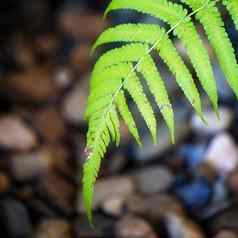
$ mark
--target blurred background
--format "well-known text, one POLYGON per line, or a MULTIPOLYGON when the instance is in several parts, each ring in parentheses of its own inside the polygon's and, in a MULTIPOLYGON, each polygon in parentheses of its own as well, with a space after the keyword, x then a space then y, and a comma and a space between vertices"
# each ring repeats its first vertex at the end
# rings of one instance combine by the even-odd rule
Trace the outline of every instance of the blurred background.
MULTIPOLYGON (((84 152, 87 124, 84 120, 83 115, 87 99, 90 74, 96 57, 90 56, 90 49, 98 34, 109 25, 130 22, 162 23, 151 17, 130 11, 119 11, 110 15, 108 20, 102 20, 102 14, 108 2, 101 0, 4 0, 0 3, 0 238, 67 238, 80 237, 91 238, 95 237, 146 238, 238 238, 238 104, 226 83, 215 57, 205 38, 202 27, 197 23, 197 28, 207 47, 214 67, 220 99, 220 114, 221 118, 219 122, 210 107, 207 99, 204 95, 204 110, 208 125, 203 124, 193 112, 177 87, 174 79, 159 57, 155 57, 159 69, 167 85, 174 104, 176 121, 176 145, 171 145, 165 124, 161 120, 158 112, 158 145, 152 145, 150 136, 135 106, 131 103, 131 108, 135 116, 144 147, 140 148, 135 144, 124 125, 121 126, 122 142, 119 148, 111 147, 103 162, 99 178, 95 189, 94 212, 95 230, 91 229, 88 225, 81 199, 81 170, 85 157, 84 152)), ((220 6, 227 31, 238 54, 238 33, 224 8, 220 6)), ((174 43, 189 67, 189 60, 181 43, 175 38, 174 43)), ((97 55, 106 49, 101 48, 97 55)))

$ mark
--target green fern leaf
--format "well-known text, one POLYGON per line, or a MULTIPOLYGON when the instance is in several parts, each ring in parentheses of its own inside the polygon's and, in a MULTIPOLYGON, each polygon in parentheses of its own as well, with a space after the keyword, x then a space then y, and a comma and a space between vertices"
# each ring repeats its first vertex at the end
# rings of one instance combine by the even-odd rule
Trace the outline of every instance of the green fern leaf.
MULTIPOLYGON (((196 14, 197 18, 201 21, 207 34, 208 38, 211 43, 219 61, 228 82, 230 86, 233 90, 238 98, 238 89, 237 85, 238 81, 238 67, 234 50, 227 34, 224 27, 224 22, 223 22, 219 12, 215 5, 215 2, 210 2, 207 6, 196 14)), ((184 2, 191 6, 193 10, 199 8, 204 4, 204 0, 184 0, 184 2)))
POLYGON ((225 5, 230 13, 231 16, 233 20, 237 30, 238 30, 238 1, 236 0, 223 0, 224 5, 225 5))
POLYGON ((112 0, 105 12, 105 16, 112 10, 126 9, 130 9, 138 11, 158 18, 162 20, 171 25, 171 27, 175 26, 178 22, 184 19, 183 23, 176 27, 174 31, 175 35, 179 37, 186 48, 187 52, 196 71, 201 84, 209 97, 212 103, 214 110, 217 111, 217 100, 218 102, 217 90, 211 65, 208 54, 193 24, 187 16, 187 11, 180 5, 170 2, 166 0, 135 0, 131 1, 123 0, 112 0))
MULTIPOLYGON (((165 31, 156 25, 142 24, 123 24, 112 28, 110 28, 103 33, 101 35, 98 39, 94 45, 95 49, 102 44, 114 42, 143 42, 152 45, 157 41, 155 40, 161 39, 161 43, 158 45, 157 50, 163 60, 167 65, 171 71, 175 76, 178 84, 181 88, 191 104, 192 104, 197 113, 202 117, 202 113, 201 104, 199 93, 189 71, 184 63, 182 59, 178 54, 176 49, 173 45, 170 39, 166 36, 165 31)), ((216 97, 210 99, 217 109, 217 101, 216 97)), ((127 59, 127 53, 124 49, 120 49, 122 55, 127 59)), ((111 59, 115 59, 120 60, 121 58, 116 55, 113 55, 113 52, 108 54, 112 54, 111 59)), ((143 52, 138 52, 138 48, 136 54, 143 55, 143 52)), ((155 92, 154 95, 158 95, 155 92)))
POLYGON ((130 132, 137 142, 140 147, 141 145, 141 143, 139 135, 135 122, 131 113, 128 107, 126 99, 124 93, 121 91, 120 91, 117 97, 116 104, 120 113, 126 124, 127 125, 130 132))

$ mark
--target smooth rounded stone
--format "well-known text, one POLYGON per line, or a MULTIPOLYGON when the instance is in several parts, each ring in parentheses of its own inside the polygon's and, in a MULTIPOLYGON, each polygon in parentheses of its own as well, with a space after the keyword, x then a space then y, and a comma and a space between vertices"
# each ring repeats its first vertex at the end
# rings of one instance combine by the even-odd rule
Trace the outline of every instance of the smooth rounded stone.
POLYGON ((175 197, 165 194, 160 193, 152 195, 148 196, 144 196, 138 195, 135 194, 129 197, 128 198, 125 203, 125 207, 128 211, 129 212, 133 214, 137 214, 147 218, 149 220, 154 224, 158 224, 158 220, 159 221, 168 214, 179 214, 179 216, 183 216, 184 214, 184 210, 180 203, 179 202, 175 197))
POLYGON ((166 217, 165 222, 169 235, 170 238, 205 238, 205 237, 199 226, 194 223, 190 220, 184 217, 178 216, 174 214, 168 214, 166 217))
POLYGON ((228 108, 224 107, 220 107, 219 110, 220 115, 220 119, 218 119, 216 115, 211 109, 207 109, 204 113, 204 117, 207 123, 207 124, 204 123, 197 114, 193 114, 190 123, 193 130, 200 135, 203 134, 201 135, 215 134, 224 130, 228 128, 231 124, 233 119, 234 119, 234 115, 233 111, 228 108))
POLYGON ((0 132, 1 130, 0 137, 0 146, 4 147, 8 149, 19 150, 28 150, 32 148, 37 145, 37 139, 35 134, 31 128, 29 127, 19 118, 17 116, 9 115, 10 116, 5 116, 0 118, 0 132))
POLYGON ((184 184, 179 185, 175 187, 174 192, 176 195, 183 203, 187 208, 192 210, 195 211, 200 212, 200 210, 206 206, 208 202, 212 195, 212 188, 210 184, 206 180, 202 178, 199 178, 195 180, 184 184))
MULTIPOLYGON (((144 146, 140 147, 135 143, 133 146, 133 155, 135 159, 139 162, 148 162, 159 157, 161 155, 172 146, 169 133, 167 128, 164 122, 161 121, 159 124, 157 140, 159 142, 155 145, 152 141, 151 136, 147 129, 148 128, 144 129, 142 125, 145 125, 141 122, 140 122, 138 128, 139 128, 143 128, 141 131, 142 136, 141 137, 142 145, 144 146)), ((188 124, 188 108, 183 104, 175 104, 174 106, 175 110, 175 114, 176 128, 175 126, 176 143, 177 143, 183 139, 187 134, 190 130, 190 126, 188 124)), ((137 118, 140 118, 139 114, 137 118)), ((135 110, 136 112, 136 109, 132 109, 135 110)))
POLYGON ((218 233, 218 234, 213 237, 215 238, 238 238, 238 234, 235 232, 227 230, 223 230, 219 232, 218 233))
POLYGON ((16 200, 11 198, 6 198, 8 199, 1 200, 0 203, 0 207, 1 211, 0 216, 1 220, 4 221, 4 227, 6 231, 8 233, 8 237, 6 234, 6 237, 16 238, 30 237, 30 236, 32 232, 32 226, 28 212, 25 206, 20 202, 16 200))
POLYGON ((155 166, 153 167, 147 168, 137 171, 134 176, 135 178, 136 187, 137 191, 144 194, 148 194, 165 191, 167 189, 168 189, 171 184, 173 180, 173 176, 167 168, 162 166, 155 166))
POLYGON ((238 165, 238 152, 237 147, 233 139, 228 133, 224 132, 225 133, 218 134, 211 142, 204 156, 204 160, 212 165, 220 175, 225 176, 234 170, 238 165))
POLYGON ((74 124, 83 123, 85 122, 84 117, 84 112, 86 107, 86 103, 88 92, 88 80, 84 79, 86 80, 79 81, 75 86, 71 92, 67 95, 66 96, 63 103, 63 115, 65 119, 69 122, 74 124))
POLYGON ((50 151, 45 148, 42 148, 38 150, 30 153, 19 153, 17 154, 12 156, 9 160, 9 167, 13 177, 19 181, 29 180, 31 179, 38 178, 47 173, 52 167, 53 163, 53 159, 51 154, 50 151))
POLYGON ((118 217, 122 214, 126 198, 123 196, 117 195, 113 195, 115 196, 111 196, 105 199, 102 204, 102 208, 105 213, 112 216, 118 217))
POLYGON ((126 215, 126 216, 122 218, 117 222, 115 230, 115 237, 122 238, 134 237, 135 238, 156 238, 158 237, 149 223, 141 218, 131 215, 126 215))
POLYGON ((75 238, 83 238, 83 237, 88 238, 101 237, 106 238, 115 237, 115 219, 112 218, 101 214, 94 213, 93 218, 93 222, 94 226, 93 230, 92 228, 89 224, 86 216, 84 215, 81 217, 77 217, 75 221, 74 222, 74 232, 75 238))
MULTIPOLYGON (((127 197, 132 194, 135 190, 135 185, 133 180, 132 177, 128 176, 118 176, 114 177, 102 179, 99 179, 96 183, 94 191, 94 194, 93 209, 95 209, 102 205, 104 201, 108 198, 117 196, 122 198, 122 199, 127 197)), ((78 202, 78 211, 82 213, 83 212, 85 212, 85 208, 83 204, 82 198, 80 198, 78 202)))
POLYGON ((43 222, 38 225, 36 231, 35 238, 72 238, 72 229, 71 227, 66 221, 58 219, 49 219, 47 220, 43 220, 43 222))

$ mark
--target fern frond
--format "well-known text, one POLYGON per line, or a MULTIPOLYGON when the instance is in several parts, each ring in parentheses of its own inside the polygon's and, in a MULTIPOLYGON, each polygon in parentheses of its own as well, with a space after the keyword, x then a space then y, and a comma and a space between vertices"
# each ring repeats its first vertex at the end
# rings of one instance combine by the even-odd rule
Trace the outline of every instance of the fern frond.
POLYGON ((233 20, 237 30, 238 30, 238 1, 236 0, 223 0, 224 5, 226 6, 233 20))
MULTIPOLYGON (((176 48, 173 46, 172 41, 168 38, 163 29, 156 25, 144 24, 124 24, 111 28, 103 32, 94 45, 95 49, 102 44, 114 42, 140 42, 147 43, 152 46, 156 41, 156 40, 161 39, 161 43, 157 46, 157 50, 162 60, 166 63, 170 70, 175 76, 176 80, 178 84, 181 88, 185 95, 193 106, 197 113, 202 117, 202 113, 201 104, 199 93, 193 80, 192 76, 184 63, 182 59, 177 52, 176 48)), ((127 52, 122 48, 120 50, 124 56, 124 58, 127 58, 127 52)), ((218 104, 215 96, 214 98, 210 98, 214 105, 218 104)), ((120 60, 120 58, 115 55, 110 57, 120 60)), ((136 51, 140 55, 144 53, 136 51)))
MULTIPOLYGON (((215 7, 215 2, 210 2, 207 6, 196 14, 196 16, 203 25, 206 33, 219 61, 221 67, 226 77, 228 83, 233 90, 238 99, 238 89, 237 85, 238 81, 238 66, 236 58, 232 44, 226 32, 224 27, 224 23, 218 10, 216 6, 215 7)), ((204 0, 182 0, 195 10, 200 7, 204 4, 204 0)))
POLYGON ((110 11, 122 9, 129 9, 138 11, 158 18, 169 24, 172 28, 178 22, 184 19, 183 23, 176 27, 173 33, 178 36, 181 40, 187 50, 188 55, 194 67, 200 81, 212 104, 214 110, 217 111, 218 105, 217 107, 218 101, 217 90, 211 65, 208 54, 198 34, 194 25, 189 18, 186 10, 180 5, 170 2, 166 0, 135 0, 131 1, 123 0, 112 0, 107 9, 106 10, 105 15, 107 15, 110 11))
MULTIPOLYGON (((90 93, 85 114, 89 127, 87 135, 87 159, 84 166, 83 189, 84 202, 90 223, 92 223, 92 209, 93 189, 100 166, 101 161, 110 143, 114 142, 118 145, 120 141, 120 124, 119 113, 133 137, 141 145, 139 134, 132 114, 127 104, 125 93, 129 94, 137 106, 150 131, 153 141, 157 140, 156 121, 153 109, 142 86, 142 79, 146 82, 150 92, 153 96, 169 129, 172 141, 174 140, 174 114, 164 82, 150 53, 154 49, 168 67, 185 96, 203 120, 200 95, 191 74, 168 35, 171 31, 179 38, 185 47, 200 82, 211 102, 213 108, 217 113, 218 103, 217 89, 210 60, 206 49, 193 23, 191 16, 196 14, 197 18, 202 24, 228 82, 238 97, 238 68, 233 47, 225 30, 223 21, 216 5, 217 0, 181 0, 193 9, 192 13, 188 14, 187 10, 180 4, 175 3, 170 0, 112 0, 107 9, 105 15, 114 10, 123 9, 131 9, 160 19, 172 27, 167 32, 158 25, 144 24, 123 24, 110 28, 103 32, 94 45, 93 50, 105 43, 122 42, 126 45, 108 51, 99 57, 93 70, 90 85, 90 93)), ((238 30, 238 0, 223 0, 235 24, 238 30)))

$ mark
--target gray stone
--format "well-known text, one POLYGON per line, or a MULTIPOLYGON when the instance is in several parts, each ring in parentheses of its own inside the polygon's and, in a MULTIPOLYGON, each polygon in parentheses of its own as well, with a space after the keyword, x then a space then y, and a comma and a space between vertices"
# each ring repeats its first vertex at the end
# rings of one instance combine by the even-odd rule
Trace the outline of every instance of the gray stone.
POLYGON ((88 94, 88 80, 84 79, 84 80, 79 81, 73 89, 68 95, 67 94, 63 103, 63 115, 65 119, 69 122, 74 124, 81 123, 85 122, 83 117, 86 106, 86 102, 88 94))
POLYGON ((165 167, 159 166, 156 166, 152 167, 143 169, 140 171, 136 172, 135 177, 136 187, 137 191, 138 191, 145 194, 150 194, 152 193, 166 191, 164 190, 168 189, 171 184, 173 179, 172 175, 169 170, 165 167))
POLYGON ((9 164, 10 170, 15 179, 19 180, 17 181, 22 181, 37 178, 48 172, 51 168, 53 163, 53 159, 51 153, 46 149, 43 148, 31 153, 22 153, 14 155, 9 159, 9 164))

